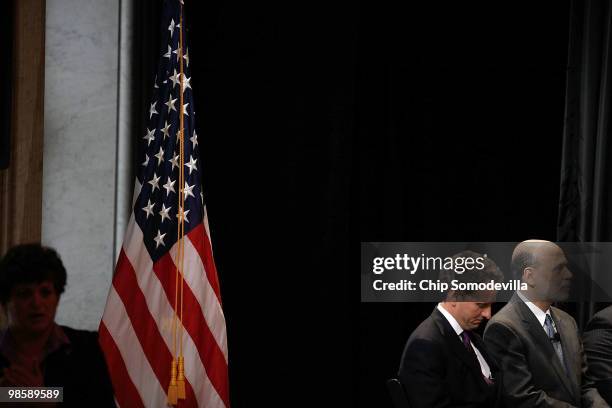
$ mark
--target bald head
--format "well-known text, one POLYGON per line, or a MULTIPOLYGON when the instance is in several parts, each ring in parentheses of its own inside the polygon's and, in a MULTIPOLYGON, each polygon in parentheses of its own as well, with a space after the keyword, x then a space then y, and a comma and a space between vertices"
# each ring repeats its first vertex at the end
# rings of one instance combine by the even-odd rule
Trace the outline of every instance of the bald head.
POLYGON ((519 243, 515 248, 512 255, 511 268, 513 275, 516 279, 522 279, 525 268, 531 267, 536 265, 538 261, 538 255, 542 256, 544 254, 551 252, 559 251, 562 252, 561 248, 551 241, 531 239, 519 243))
POLYGON ((528 240, 520 243, 516 246, 512 254, 511 269, 514 277, 527 283, 529 287, 530 298, 550 302, 566 300, 569 295, 570 283, 572 275, 567 267, 568 263, 563 250, 555 243, 543 240, 528 240))

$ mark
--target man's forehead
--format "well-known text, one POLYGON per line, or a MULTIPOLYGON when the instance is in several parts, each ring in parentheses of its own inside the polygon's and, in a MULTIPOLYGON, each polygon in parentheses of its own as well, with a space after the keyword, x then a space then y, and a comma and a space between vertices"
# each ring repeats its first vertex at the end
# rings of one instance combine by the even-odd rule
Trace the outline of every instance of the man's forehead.
POLYGON ((555 249, 557 250, 551 250, 544 253, 539 257, 540 260, 549 262, 553 262, 556 264, 567 263, 567 259, 563 251, 559 248, 555 249))
POLYGON ((489 291, 483 290, 475 292, 468 296, 465 302, 467 303, 476 304, 487 303, 491 303, 495 302, 497 291, 489 291))
POLYGON ((481 294, 481 299, 483 299, 479 302, 477 303, 491 303, 495 301, 497 293, 496 291, 482 291, 481 294))

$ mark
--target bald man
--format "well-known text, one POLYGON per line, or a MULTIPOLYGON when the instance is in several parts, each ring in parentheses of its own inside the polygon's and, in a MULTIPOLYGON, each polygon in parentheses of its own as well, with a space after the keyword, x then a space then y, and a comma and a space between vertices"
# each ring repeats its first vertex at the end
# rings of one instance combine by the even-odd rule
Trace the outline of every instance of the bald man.
POLYGON ((528 289, 515 294, 509 303, 500 310, 490 321, 485 330, 484 341, 491 353, 501 366, 503 373, 503 395, 507 406, 517 408, 552 407, 559 408, 582 407, 608 407, 592 384, 585 380, 586 362, 576 323, 570 315, 551 305, 555 302, 568 300, 572 275, 568 267, 568 262, 561 248, 550 241, 530 240, 519 243, 513 251, 511 267, 514 276, 527 284, 528 289))

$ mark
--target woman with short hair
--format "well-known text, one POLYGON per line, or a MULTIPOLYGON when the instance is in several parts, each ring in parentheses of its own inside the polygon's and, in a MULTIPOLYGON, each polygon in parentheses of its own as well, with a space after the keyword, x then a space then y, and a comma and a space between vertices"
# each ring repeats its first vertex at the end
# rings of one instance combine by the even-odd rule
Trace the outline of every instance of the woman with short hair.
POLYGON ((58 304, 66 284, 66 270, 56 251, 38 244, 25 244, 11 248, 0 261, 0 304, 6 315, 7 329, 0 331, 0 386, 11 387, 63 387, 64 406, 90 406, 111 407, 115 406, 110 382, 105 362, 97 341, 97 333, 74 329, 56 324, 55 317, 58 304))

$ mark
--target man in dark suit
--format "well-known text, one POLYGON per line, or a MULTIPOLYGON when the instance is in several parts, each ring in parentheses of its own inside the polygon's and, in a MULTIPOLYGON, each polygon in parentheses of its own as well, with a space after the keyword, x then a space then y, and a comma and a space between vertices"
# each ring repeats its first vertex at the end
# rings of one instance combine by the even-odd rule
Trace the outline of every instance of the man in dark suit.
POLYGON ((587 377, 593 381, 601 396, 605 399, 608 404, 612 404, 612 305, 595 314, 587 326, 583 335, 584 348, 588 363, 587 377))
MULTIPOLYGON (((497 365, 490 356, 480 336, 472 331, 491 316, 491 305, 495 297, 495 292, 488 291, 474 292, 460 292, 451 290, 444 301, 438 304, 431 315, 417 327, 408 340, 403 353, 398 375, 401 383, 405 388, 410 408, 432 408, 455 407, 491 408, 499 405, 501 374, 497 365)), ((467 271, 460 276, 463 281, 480 282, 500 281, 503 276, 493 261, 485 258, 485 267, 479 271, 467 271)), ((469 250, 454 257, 481 256, 469 250)))
POLYGON ((527 286, 526 290, 517 292, 508 304, 501 309, 488 323, 484 336, 485 343, 504 371, 503 382, 503 395, 507 406, 514 408, 554 407, 562 408, 579 407, 608 407, 591 382, 585 379, 586 361, 575 320, 568 314, 552 306, 553 302, 567 300, 572 276, 565 255, 560 247, 549 241, 530 240, 519 243, 513 252, 511 269, 515 277, 520 277, 527 286))

